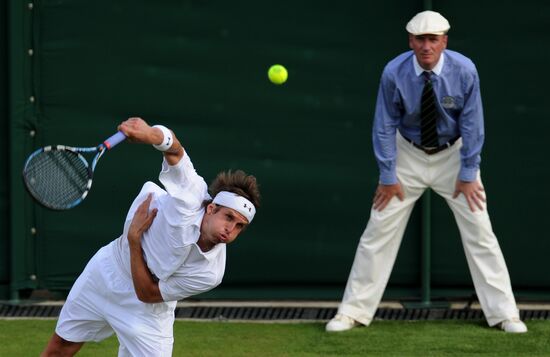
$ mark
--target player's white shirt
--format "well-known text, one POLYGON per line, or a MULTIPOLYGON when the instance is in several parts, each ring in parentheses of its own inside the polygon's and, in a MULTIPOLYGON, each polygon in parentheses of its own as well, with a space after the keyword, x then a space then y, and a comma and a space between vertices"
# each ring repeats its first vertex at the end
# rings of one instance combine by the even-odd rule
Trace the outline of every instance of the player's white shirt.
POLYGON ((204 213, 203 201, 211 198, 207 190, 207 186, 203 178, 197 174, 186 152, 178 164, 170 166, 164 159, 159 177, 164 189, 152 182, 145 183, 129 210, 125 222, 123 235, 111 244, 115 258, 125 274, 131 277, 130 259, 127 232, 136 210, 149 194, 153 194, 150 209, 157 208, 158 212, 151 226, 142 238, 142 246, 148 268, 159 280, 159 288, 164 301, 175 301, 210 290, 220 284, 225 271, 226 247, 222 242, 207 252, 202 252, 196 243, 200 234, 200 227, 204 213))

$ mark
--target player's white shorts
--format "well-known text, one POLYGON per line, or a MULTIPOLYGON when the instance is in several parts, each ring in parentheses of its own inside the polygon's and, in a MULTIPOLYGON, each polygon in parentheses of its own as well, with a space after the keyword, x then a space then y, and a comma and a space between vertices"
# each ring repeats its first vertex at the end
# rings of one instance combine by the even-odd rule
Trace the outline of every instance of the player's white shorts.
POLYGON ((174 313, 176 302, 150 304, 139 301, 135 293, 131 278, 120 270, 111 253, 112 245, 107 245, 99 250, 90 261, 73 286, 61 311, 55 332, 65 340, 75 342, 100 341, 116 333, 120 344, 119 356, 171 356, 173 343, 173 331, 174 313))

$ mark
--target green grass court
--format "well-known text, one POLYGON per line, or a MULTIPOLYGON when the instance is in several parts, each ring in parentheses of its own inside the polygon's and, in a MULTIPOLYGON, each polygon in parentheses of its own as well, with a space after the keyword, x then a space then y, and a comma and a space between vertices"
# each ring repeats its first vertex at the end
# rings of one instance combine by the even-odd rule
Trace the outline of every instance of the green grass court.
MULTIPOLYGON (((535 357, 550 356, 550 320, 526 320, 529 330, 528 334, 516 335, 506 334, 494 328, 488 328, 484 321, 376 321, 369 328, 357 328, 351 331, 337 334, 324 333, 324 323, 285 324, 176 321, 174 328, 175 342, 173 356, 199 356, 203 357, 216 356, 265 356, 313 356, 434 357, 456 356, 535 357)), ((0 356, 38 356, 54 329, 55 320, 0 320, 0 356)), ((118 344, 114 336, 100 343, 87 343, 78 355, 83 356, 116 356, 118 344)))

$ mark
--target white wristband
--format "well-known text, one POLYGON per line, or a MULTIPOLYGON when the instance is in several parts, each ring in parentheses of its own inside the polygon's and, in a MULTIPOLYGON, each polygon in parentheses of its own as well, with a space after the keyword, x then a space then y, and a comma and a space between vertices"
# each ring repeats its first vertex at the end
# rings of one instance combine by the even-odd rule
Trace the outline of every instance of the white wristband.
POLYGON ((160 125, 154 125, 153 128, 156 128, 161 130, 163 134, 163 140, 161 143, 157 145, 153 144, 153 147, 158 150, 164 152, 168 150, 169 150, 173 143, 173 138, 172 134, 170 130, 164 126, 160 125))

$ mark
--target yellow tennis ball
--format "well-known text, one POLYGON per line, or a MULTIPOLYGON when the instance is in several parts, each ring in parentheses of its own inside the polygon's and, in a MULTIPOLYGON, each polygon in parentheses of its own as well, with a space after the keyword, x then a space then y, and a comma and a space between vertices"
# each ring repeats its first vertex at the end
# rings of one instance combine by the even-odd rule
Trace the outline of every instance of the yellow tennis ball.
POLYGON ((268 77, 271 82, 278 85, 285 83, 288 77, 288 73, 285 67, 281 65, 277 64, 272 66, 271 66, 268 71, 268 77))

